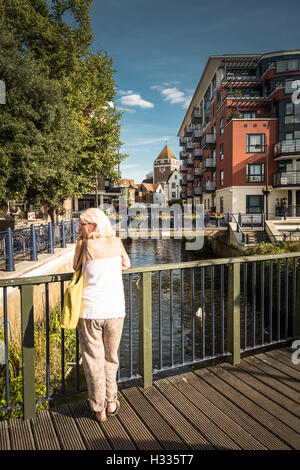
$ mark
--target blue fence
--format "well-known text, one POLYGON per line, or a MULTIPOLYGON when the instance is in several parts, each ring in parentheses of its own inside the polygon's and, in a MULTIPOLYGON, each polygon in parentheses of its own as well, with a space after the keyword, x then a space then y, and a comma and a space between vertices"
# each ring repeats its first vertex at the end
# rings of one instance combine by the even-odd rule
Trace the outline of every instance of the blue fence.
POLYGON ((55 224, 50 223, 41 225, 36 225, 32 224, 30 227, 15 229, 8 228, 6 231, 0 232, 0 268, 10 271, 15 271, 15 260, 30 259, 32 262, 38 260, 38 254, 44 252, 53 253, 56 246, 65 247, 67 242, 76 243, 76 236, 79 230, 79 219, 73 219, 70 221, 65 221, 55 224))

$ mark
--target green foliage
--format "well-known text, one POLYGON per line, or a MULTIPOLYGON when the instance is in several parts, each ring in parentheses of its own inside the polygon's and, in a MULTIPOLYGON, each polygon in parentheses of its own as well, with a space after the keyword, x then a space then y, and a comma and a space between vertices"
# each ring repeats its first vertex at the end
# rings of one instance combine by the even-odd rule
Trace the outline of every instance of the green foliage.
POLYGON ((97 172, 116 181, 119 177, 116 166, 127 156, 118 152, 120 145, 120 113, 108 104, 114 101, 116 87, 111 57, 101 51, 91 52, 92 36, 89 11, 93 0, 54 0, 50 2, 43 0, 8 0, 0 5, 0 60, 1 80, 5 80, 7 91, 7 104, 1 108, 1 120, 0 191, 6 199, 24 199, 31 203, 39 205, 46 204, 51 210, 60 209, 63 201, 69 197, 79 197, 94 187, 97 172))
MULTIPOLYGON (((61 314, 60 307, 56 307, 50 314, 49 327, 50 367, 50 388, 52 393, 59 392, 60 387, 61 367, 61 333, 60 322, 61 314)), ((35 347, 36 399, 46 397, 46 342, 45 323, 35 325, 34 337, 35 347)), ((22 356, 20 343, 16 342, 10 341, 8 345, 9 368, 10 384, 10 403, 17 405, 23 403, 22 390, 23 383, 22 378, 22 356)), ((65 330, 64 337, 65 367, 65 374, 69 363, 75 361, 76 339, 75 330, 65 330)), ((0 408, 6 406, 5 375, 5 366, 0 364, 0 408)), ((22 416, 22 409, 16 409, 2 414, 2 418, 7 419, 22 416)), ((38 409, 44 409, 49 407, 48 403, 38 404, 38 409)), ((0 331, 0 339, 3 339, 3 331, 0 331)))
POLYGON ((285 243, 281 242, 275 245, 274 245, 270 243, 264 243, 249 248, 242 253, 246 255, 246 256, 263 255, 274 254, 278 254, 290 252, 294 252, 298 251, 297 244, 293 243, 285 243))

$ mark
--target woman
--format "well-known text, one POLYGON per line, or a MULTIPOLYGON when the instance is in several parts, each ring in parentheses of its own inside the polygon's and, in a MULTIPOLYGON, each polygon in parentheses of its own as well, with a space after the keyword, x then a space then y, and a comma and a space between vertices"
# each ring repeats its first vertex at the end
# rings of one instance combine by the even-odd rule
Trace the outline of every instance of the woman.
POLYGON ((90 405, 95 419, 99 422, 105 422, 107 417, 116 415, 120 406, 117 396, 117 387, 116 378, 119 362, 117 353, 121 337, 125 313, 125 306, 122 271, 130 267, 130 261, 121 240, 115 236, 108 218, 100 209, 90 208, 80 215, 80 225, 81 239, 77 242, 73 266, 76 270, 82 247, 86 249, 86 256, 83 266, 84 283, 80 317, 77 328, 80 342, 84 369, 87 383, 90 405))

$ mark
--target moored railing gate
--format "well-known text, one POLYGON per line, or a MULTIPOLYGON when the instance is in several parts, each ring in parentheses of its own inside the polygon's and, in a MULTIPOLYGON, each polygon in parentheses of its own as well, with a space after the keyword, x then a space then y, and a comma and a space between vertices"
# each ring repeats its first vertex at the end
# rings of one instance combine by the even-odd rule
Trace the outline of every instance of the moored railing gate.
MULTIPOLYGON (((217 259, 131 268, 123 273, 127 313, 119 352, 120 366, 118 372, 118 383, 140 378, 144 387, 151 386, 154 377, 165 371, 218 358, 230 357, 233 364, 239 363, 241 353, 247 351, 293 339, 300 335, 300 253, 286 253, 278 255, 217 259)), ((0 376, 2 393, 0 409, 2 413, 23 407, 24 419, 35 416, 37 405, 86 390, 81 363, 79 342, 76 330, 71 331, 61 330, 59 320, 66 282, 71 279, 72 273, 0 281, 3 303, 3 329, 2 333, 3 355, 0 367, 0 376), (18 377, 15 364, 16 348, 9 335, 10 289, 20 289, 21 335, 19 343, 22 361, 18 377), (43 319, 37 323, 35 319, 37 307, 35 302, 36 290, 43 288, 43 319), (51 289, 57 285, 61 296, 57 304, 57 297, 51 302, 51 289), (16 379, 22 379, 22 398, 15 393, 16 379)))

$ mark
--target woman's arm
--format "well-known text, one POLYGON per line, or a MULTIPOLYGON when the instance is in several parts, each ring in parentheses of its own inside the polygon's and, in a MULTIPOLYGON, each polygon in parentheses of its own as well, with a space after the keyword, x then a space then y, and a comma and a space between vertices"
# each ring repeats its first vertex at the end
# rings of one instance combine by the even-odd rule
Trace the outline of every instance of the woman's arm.
POLYGON ((79 239, 77 242, 76 246, 75 251, 73 262, 73 269, 76 270, 78 263, 81 250, 83 241, 82 239, 79 239))
POLYGON ((120 239, 121 249, 121 254, 122 266, 122 270, 126 270, 126 269, 130 268, 131 265, 129 257, 125 249, 121 240, 120 239))

